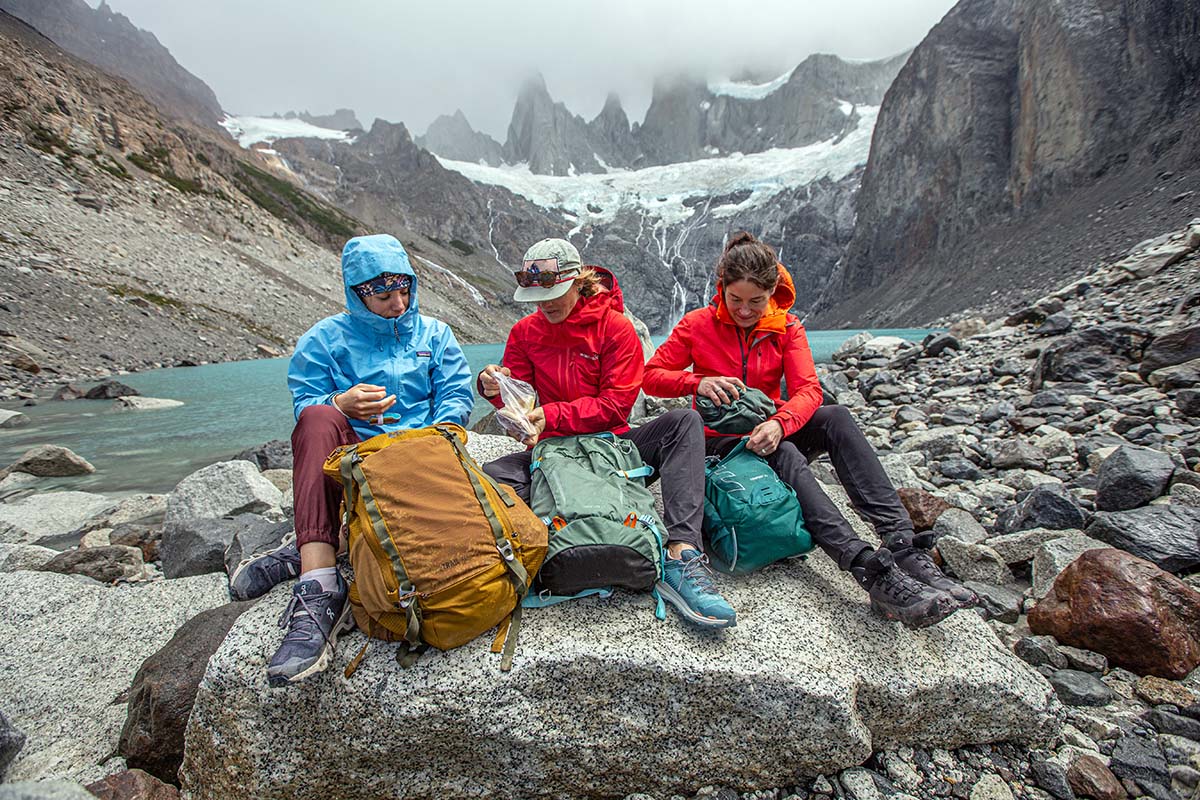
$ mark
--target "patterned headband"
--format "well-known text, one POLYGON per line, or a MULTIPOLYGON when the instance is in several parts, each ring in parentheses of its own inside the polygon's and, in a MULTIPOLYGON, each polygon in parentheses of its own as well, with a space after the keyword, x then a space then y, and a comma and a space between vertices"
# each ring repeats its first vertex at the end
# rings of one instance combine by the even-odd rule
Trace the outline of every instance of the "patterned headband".
POLYGON ((375 278, 352 287, 356 294, 363 300, 370 296, 384 292, 409 290, 411 283, 411 276, 402 274, 384 273, 375 278))

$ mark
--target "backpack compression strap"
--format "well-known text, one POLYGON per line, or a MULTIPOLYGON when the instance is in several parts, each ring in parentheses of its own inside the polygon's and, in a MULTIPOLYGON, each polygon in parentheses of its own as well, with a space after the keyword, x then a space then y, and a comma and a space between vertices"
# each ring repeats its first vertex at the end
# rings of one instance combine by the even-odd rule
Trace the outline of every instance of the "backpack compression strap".
POLYGON ((362 457, 353 447, 343 455, 339 463, 339 472, 343 484, 347 514, 351 513, 360 494, 369 520, 372 533, 389 559, 391 566, 399 581, 398 593, 392 595, 389 591, 389 598, 406 616, 405 641, 414 646, 421 643, 420 637, 421 623, 419 605, 416 600, 417 589, 410 580, 397 550, 389 535, 380 512, 361 467, 362 457))

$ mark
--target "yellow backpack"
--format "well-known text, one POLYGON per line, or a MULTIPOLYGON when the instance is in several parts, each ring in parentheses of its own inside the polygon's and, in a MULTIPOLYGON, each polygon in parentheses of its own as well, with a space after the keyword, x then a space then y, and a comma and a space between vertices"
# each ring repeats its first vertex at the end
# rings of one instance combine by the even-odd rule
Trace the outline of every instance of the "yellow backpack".
MULTIPOLYGON (((407 650, 397 655, 402 664, 411 663, 427 644, 444 651, 464 644, 496 625, 500 626, 491 650, 504 653, 500 669, 510 669, 520 619, 521 601, 547 553, 548 529, 508 487, 495 483, 466 452, 467 432, 456 424, 443 425, 377 435, 361 443, 339 447, 325 460, 324 473, 342 482, 349 529, 349 555, 354 574, 348 593, 355 622, 369 637, 407 643, 407 650)), ((345 670, 349 677, 365 652, 365 647, 345 670)))

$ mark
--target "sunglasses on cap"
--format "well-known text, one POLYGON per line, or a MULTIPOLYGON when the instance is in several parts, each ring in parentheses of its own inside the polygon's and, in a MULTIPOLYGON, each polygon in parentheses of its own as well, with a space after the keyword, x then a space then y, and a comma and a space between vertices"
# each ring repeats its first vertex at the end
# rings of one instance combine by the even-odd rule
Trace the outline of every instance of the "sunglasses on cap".
POLYGON ((557 258, 546 258, 544 259, 528 260, 523 262, 523 270, 513 272, 519 287, 526 288, 537 286, 544 288, 550 288, 556 285, 575 278, 578 274, 578 268, 570 268, 560 272, 557 258))

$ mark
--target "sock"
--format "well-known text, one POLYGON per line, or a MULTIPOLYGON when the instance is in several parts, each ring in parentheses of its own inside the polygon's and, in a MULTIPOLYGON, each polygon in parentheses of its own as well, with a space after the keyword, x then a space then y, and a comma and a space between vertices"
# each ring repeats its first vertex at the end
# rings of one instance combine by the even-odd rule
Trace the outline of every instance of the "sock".
POLYGON ((312 580, 318 581, 321 585, 323 591, 330 592, 336 592, 338 588, 337 575, 337 567, 328 567, 310 570, 305 572, 300 575, 298 581, 301 582, 312 580))

